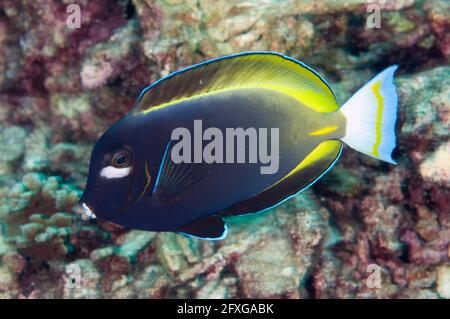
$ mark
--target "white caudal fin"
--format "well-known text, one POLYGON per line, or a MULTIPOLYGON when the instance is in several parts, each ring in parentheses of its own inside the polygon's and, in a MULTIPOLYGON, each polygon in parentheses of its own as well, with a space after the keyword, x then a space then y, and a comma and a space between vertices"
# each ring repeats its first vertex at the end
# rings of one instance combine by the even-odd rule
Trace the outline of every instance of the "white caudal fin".
POLYGON ((391 154, 396 145, 396 140, 395 129, 397 114, 397 101, 398 99, 393 81, 394 73, 398 67, 396 65, 388 68, 379 74, 358 91, 342 106, 341 110, 347 119, 346 134, 341 140, 354 149, 373 157, 391 163, 395 164, 391 154))

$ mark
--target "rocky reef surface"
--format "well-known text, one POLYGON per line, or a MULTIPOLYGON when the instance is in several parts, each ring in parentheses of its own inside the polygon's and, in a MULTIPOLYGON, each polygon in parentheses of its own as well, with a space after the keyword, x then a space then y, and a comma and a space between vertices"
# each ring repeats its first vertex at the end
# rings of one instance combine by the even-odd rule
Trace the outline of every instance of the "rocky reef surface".
POLYGON ((72 1, 62 0, 2 0, 0 7, 0 298, 267 298, 450 298, 450 64, 450 6, 447 0, 405 0, 259 1, 169 0, 72 1), (314 67, 329 80, 342 102, 379 71, 392 64, 399 64, 396 82, 399 96, 398 147, 395 166, 379 162, 347 149, 334 169, 311 188, 267 213, 228 219, 230 233, 223 242, 207 242, 175 234, 130 231, 103 221, 84 221, 72 212, 86 181, 87 167, 92 146, 103 131, 132 108, 136 95, 144 86, 176 69, 210 58, 247 50, 274 50, 297 58, 314 67), (67 27, 67 5, 77 3, 81 9, 81 28, 67 27), (374 6, 380 10, 380 28, 367 25, 374 6))

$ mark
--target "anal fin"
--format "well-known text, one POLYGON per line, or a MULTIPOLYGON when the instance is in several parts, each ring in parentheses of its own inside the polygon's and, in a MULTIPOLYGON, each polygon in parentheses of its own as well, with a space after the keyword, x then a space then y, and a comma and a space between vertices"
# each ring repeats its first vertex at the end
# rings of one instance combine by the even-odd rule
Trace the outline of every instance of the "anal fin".
POLYGON ((184 226, 178 227, 176 231, 180 233, 185 235, 194 237, 205 240, 220 240, 225 238, 227 233, 227 226, 224 220, 220 216, 216 215, 210 215, 212 216, 205 217, 195 221, 192 223, 184 226))
POLYGON ((324 141, 310 153, 310 156, 306 157, 296 168, 281 181, 248 199, 233 205, 220 213, 221 216, 227 216, 242 215, 256 213, 275 207, 291 197, 297 194, 310 186, 329 170, 336 162, 340 155, 342 148, 342 142, 335 140, 324 141))

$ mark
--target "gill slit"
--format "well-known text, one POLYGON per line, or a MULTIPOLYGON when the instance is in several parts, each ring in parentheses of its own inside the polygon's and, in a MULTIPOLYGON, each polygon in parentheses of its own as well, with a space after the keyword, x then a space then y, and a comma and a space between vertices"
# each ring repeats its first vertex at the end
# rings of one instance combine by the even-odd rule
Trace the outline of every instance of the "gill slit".
POLYGON ((139 196, 137 200, 138 200, 145 194, 147 190, 150 185, 151 181, 151 176, 149 170, 147 161, 145 161, 145 173, 147 181, 146 180, 146 185, 145 185, 143 190, 139 196))

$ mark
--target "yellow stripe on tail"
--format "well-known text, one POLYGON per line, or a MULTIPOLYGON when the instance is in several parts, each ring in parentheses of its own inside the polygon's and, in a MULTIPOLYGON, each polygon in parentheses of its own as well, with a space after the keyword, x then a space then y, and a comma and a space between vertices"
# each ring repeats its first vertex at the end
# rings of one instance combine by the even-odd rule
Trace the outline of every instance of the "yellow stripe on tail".
POLYGON ((372 85, 372 89, 374 93, 377 103, 376 125, 376 136, 375 143, 373 146, 372 154, 376 157, 380 155, 378 149, 381 143, 382 133, 382 122, 383 102, 383 98, 380 92, 381 84, 380 82, 377 82, 372 85))

